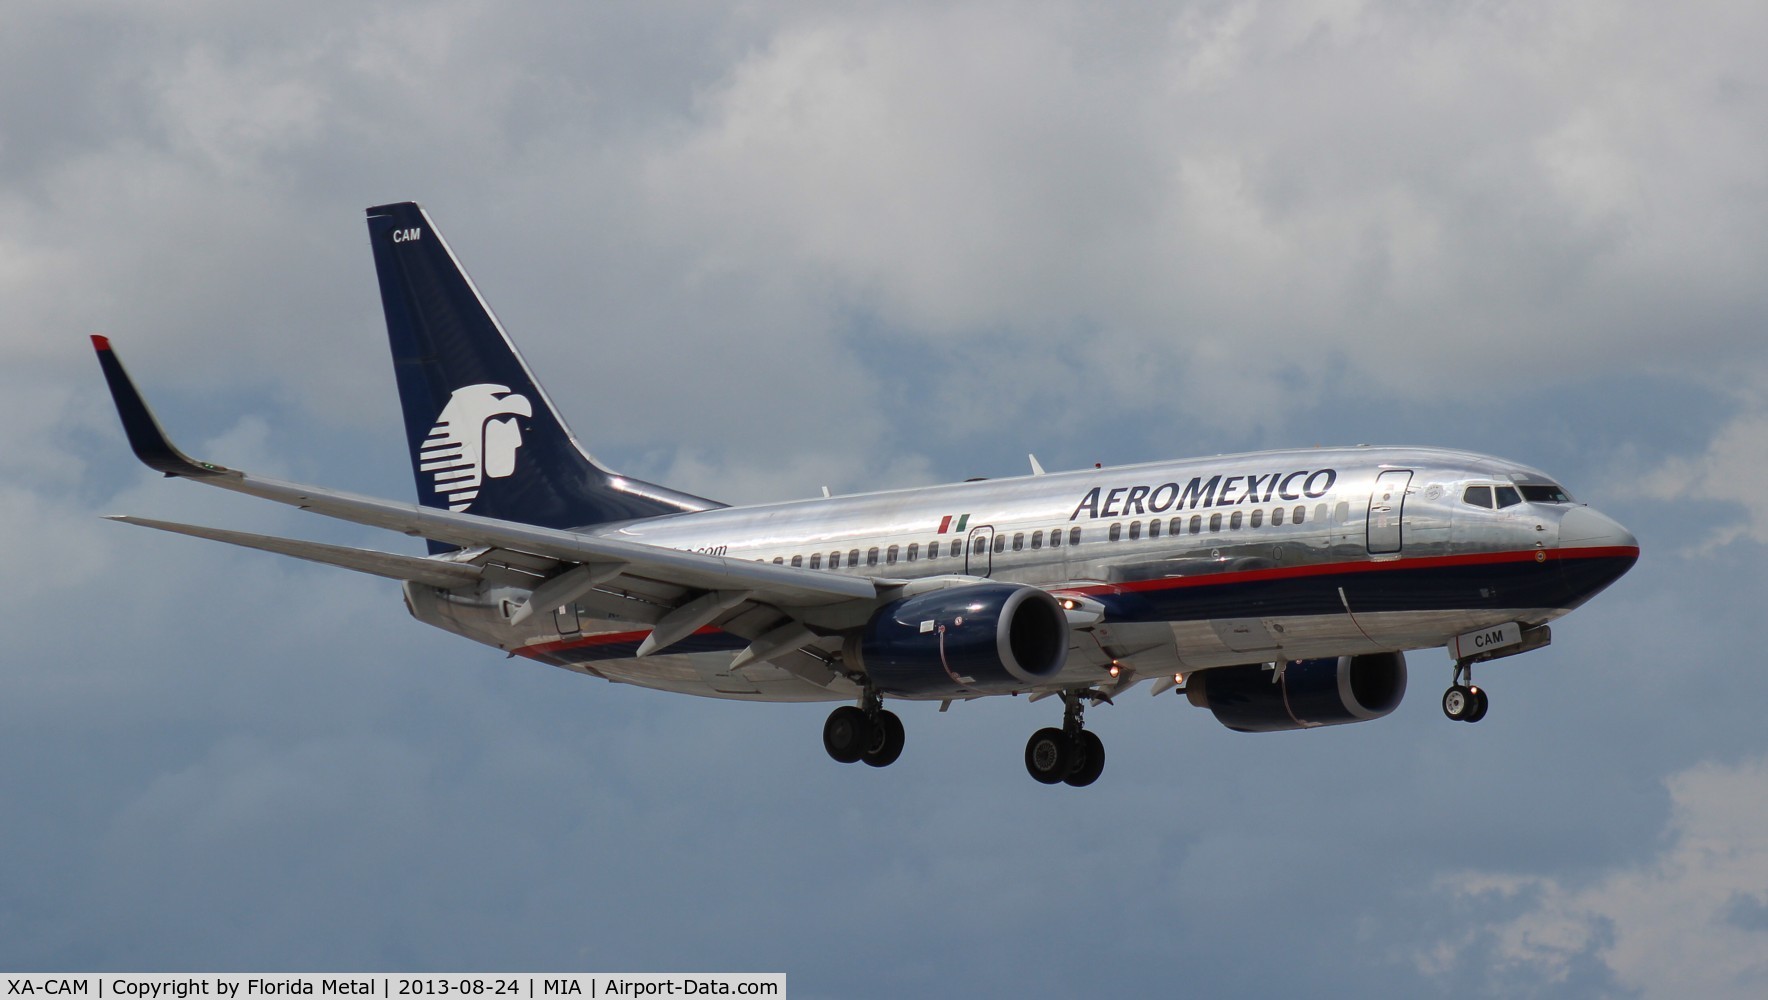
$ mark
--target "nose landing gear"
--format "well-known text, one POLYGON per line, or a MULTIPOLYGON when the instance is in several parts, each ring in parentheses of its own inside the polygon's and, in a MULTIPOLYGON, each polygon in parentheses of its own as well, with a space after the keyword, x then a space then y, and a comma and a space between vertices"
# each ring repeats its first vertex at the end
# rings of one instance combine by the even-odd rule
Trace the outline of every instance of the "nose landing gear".
POLYGON ((1452 685, 1443 695, 1442 706, 1445 716, 1453 721, 1477 722, 1485 717, 1488 706, 1487 693, 1473 684, 1471 676, 1471 662, 1457 661, 1452 685))
POLYGON ((1045 784, 1065 783, 1078 788, 1095 782, 1102 772, 1105 762, 1105 752, 1101 740, 1093 733, 1084 729, 1083 716, 1083 698, 1103 698, 1094 691, 1069 691, 1062 694, 1065 707, 1062 728, 1044 728, 1033 734, 1026 747, 1025 762, 1027 770, 1033 779, 1045 784))

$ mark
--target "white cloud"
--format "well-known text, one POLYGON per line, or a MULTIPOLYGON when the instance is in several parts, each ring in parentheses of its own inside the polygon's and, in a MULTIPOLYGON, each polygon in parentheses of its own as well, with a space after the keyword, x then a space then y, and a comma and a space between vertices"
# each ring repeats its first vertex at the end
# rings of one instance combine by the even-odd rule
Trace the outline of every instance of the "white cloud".
POLYGON ((1321 4, 1316 10, 1228 5, 1187 9, 1170 22, 1116 35, 1089 29, 1115 12, 1082 16, 1054 3, 1004 12, 984 3, 935 12, 874 7, 787 24, 704 96, 691 127, 645 162, 654 228, 694 251, 696 268, 774 282, 796 273, 878 311, 888 324, 937 340, 1008 328, 1021 343, 1060 343, 1082 329, 1110 331, 1103 356, 1076 358, 1083 379, 1155 344, 1171 377, 1207 410, 1252 393, 1275 396, 1283 366, 1301 358, 1306 373, 1341 357, 1355 376, 1405 397, 1460 395, 1617 369, 1691 339, 1730 356, 1760 354, 1738 342, 1722 314, 1764 304, 1760 284, 1734 265, 1738 250, 1760 260, 1761 243, 1738 218, 1764 223, 1760 198, 1736 199, 1747 184, 1759 64, 1744 44, 1761 17, 1733 7, 1702 23, 1587 3, 1532 11, 1321 4))
POLYGON ((1758 998, 1768 991, 1768 758, 1753 758, 1734 765, 1705 763, 1667 778, 1671 811, 1663 849, 1648 861, 1619 868, 1580 886, 1557 877, 1470 873, 1444 878, 1440 888, 1452 895, 1517 913, 1457 941, 1442 941, 1419 956, 1419 965, 1429 973, 1458 978, 1473 973, 1461 961, 1478 944, 1488 945, 1501 973, 1519 972, 1551 982, 1566 982, 1579 960, 1595 957, 1619 986, 1650 998, 1712 997, 1758 998))
POLYGON ((1672 457, 1640 480, 1647 494, 1662 501, 1684 506, 1717 502, 1741 508, 1741 518, 1722 523, 1697 545, 1694 551, 1707 551, 1743 538, 1768 544, 1768 411, 1752 408, 1733 417, 1716 431, 1705 451, 1697 455, 1672 457))

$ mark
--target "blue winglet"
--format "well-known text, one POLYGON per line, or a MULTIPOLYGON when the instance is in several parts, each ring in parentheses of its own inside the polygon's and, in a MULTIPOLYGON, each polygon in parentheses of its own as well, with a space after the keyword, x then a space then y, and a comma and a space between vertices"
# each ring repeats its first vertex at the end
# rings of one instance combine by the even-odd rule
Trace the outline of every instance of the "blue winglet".
POLYGON ((192 459, 171 443, 114 352, 107 337, 94 334, 91 339, 132 450, 143 463, 171 477, 206 477, 226 474, 232 471, 223 467, 192 459))

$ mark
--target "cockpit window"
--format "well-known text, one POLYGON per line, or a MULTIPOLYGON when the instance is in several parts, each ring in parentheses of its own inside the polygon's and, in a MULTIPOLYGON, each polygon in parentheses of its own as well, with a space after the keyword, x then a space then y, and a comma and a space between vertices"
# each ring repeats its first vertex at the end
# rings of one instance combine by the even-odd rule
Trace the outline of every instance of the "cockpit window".
POLYGON ((1495 491, 1497 507, 1501 509, 1516 505, 1522 502, 1516 488, 1511 486, 1497 486, 1495 491))
POLYGON ((1463 498, 1466 503, 1479 507, 1489 509, 1493 507, 1492 486, 1470 486, 1465 490, 1463 498))
POLYGON ((1569 503, 1573 501, 1569 494, 1560 487, 1552 484, 1541 484, 1535 485, 1523 484, 1518 487, 1524 500, 1539 503, 1569 503))

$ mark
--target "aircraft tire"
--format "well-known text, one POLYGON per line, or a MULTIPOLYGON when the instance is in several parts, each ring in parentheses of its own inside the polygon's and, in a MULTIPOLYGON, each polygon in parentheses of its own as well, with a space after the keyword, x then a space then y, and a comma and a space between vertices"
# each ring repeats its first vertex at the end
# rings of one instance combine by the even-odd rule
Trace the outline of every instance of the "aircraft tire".
POLYGON ((1466 721, 1472 707, 1472 698, 1470 689, 1457 684, 1450 687, 1445 693, 1442 700, 1442 708, 1446 717, 1455 721, 1466 721))
POLYGON ((1487 694, 1483 689, 1473 688, 1471 692, 1472 696, 1470 705, 1464 717, 1464 721, 1471 723, 1477 722, 1485 717, 1489 704, 1487 694))
POLYGON ((894 763, 900 756, 906 741, 905 729, 899 717, 890 711, 879 711, 875 721, 875 731, 872 739, 868 741, 870 747, 861 759, 869 766, 882 768, 894 763))
POLYGON ((1091 731, 1082 730, 1076 740, 1076 758, 1072 770, 1064 780, 1068 785, 1076 787, 1084 787, 1093 783, 1102 773, 1105 763, 1105 750, 1099 737, 1091 731))
POLYGON ((848 705, 835 709, 826 720, 823 733, 824 746, 830 757, 841 763, 852 763, 860 760, 872 743, 872 726, 864 712, 855 706, 848 705))
POLYGON ((1028 742, 1025 751, 1025 762, 1028 773, 1036 780, 1045 784, 1056 784, 1065 780, 1072 769, 1074 752, 1067 737, 1062 730, 1055 728, 1047 728, 1036 731, 1028 742))

